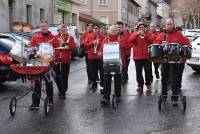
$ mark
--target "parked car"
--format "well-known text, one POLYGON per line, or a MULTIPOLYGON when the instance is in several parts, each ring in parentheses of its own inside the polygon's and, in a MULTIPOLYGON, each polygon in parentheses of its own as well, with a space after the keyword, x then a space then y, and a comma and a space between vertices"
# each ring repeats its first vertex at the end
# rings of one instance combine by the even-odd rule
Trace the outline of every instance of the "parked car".
MULTIPOLYGON (((6 81, 10 81, 15 80, 17 79, 17 75, 13 72, 10 71, 10 65, 15 61, 11 61, 11 59, 9 55, 10 52, 12 48, 16 43, 16 42, 20 42, 22 38, 21 37, 21 33, 0 33, 0 83, 2 83, 6 81)), ((26 44, 29 43, 29 39, 31 38, 28 34, 24 34, 24 45, 28 45, 26 44)))
POLYGON ((184 36, 188 37, 190 41, 192 41, 194 37, 195 34, 200 33, 200 29, 187 29, 186 31, 185 29, 184 36))
MULTIPOLYGON (((74 37, 75 42, 77 46, 77 49, 73 50, 72 55, 72 60, 76 55, 77 57, 79 55, 79 51, 78 51, 80 47, 80 39, 78 31, 76 27, 77 26, 67 26, 68 32, 72 37, 74 37)), ((51 26, 51 24, 48 30, 54 35, 57 35, 58 33, 58 25, 55 25, 51 26)), ((34 30, 33 30, 31 34, 33 35, 41 31, 39 30, 41 29, 36 29, 34 30)))
POLYGON ((190 60, 189 58, 186 62, 186 64, 190 66, 194 71, 199 72, 200 72, 200 36, 196 38, 192 43, 192 56, 190 60))

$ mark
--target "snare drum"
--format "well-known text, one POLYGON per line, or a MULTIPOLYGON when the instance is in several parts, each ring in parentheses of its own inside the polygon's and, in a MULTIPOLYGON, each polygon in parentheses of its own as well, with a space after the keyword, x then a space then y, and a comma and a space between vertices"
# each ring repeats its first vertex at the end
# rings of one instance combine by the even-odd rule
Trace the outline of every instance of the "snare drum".
POLYGON ((118 42, 110 42, 106 44, 105 44, 103 48, 103 64, 104 72, 105 74, 109 73, 113 74, 117 74, 121 73, 122 69, 122 65, 121 56, 120 46, 118 42))
POLYGON ((15 60, 19 62, 27 62, 28 58, 28 54, 29 55, 27 51, 25 51, 24 47, 22 52, 22 43, 18 42, 16 42, 14 46, 12 48, 9 55, 15 60))
POLYGON ((168 46, 166 55, 169 60, 174 60, 175 58, 175 60, 179 58, 180 58, 181 46, 179 44, 175 43, 170 43, 168 46))
POLYGON ((53 54, 54 50, 52 45, 50 43, 46 42, 44 43, 42 43, 38 44, 38 51, 36 53, 36 60, 43 63, 48 63, 52 61, 53 59, 53 54))
POLYGON ((184 45, 186 46, 182 46, 181 49, 181 57, 188 59, 192 58, 191 57, 192 51, 192 47, 188 46, 184 45))
POLYGON ((149 59, 155 63, 163 63, 164 61, 164 51, 162 46, 158 44, 153 44, 148 47, 148 51, 149 59))

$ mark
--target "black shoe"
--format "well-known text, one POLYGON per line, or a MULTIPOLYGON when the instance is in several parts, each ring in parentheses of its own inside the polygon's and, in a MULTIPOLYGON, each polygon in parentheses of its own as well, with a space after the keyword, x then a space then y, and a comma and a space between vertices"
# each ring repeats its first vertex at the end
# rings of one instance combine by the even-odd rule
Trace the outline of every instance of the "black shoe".
POLYGON ((110 100, 104 97, 103 97, 101 101, 99 102, 103 105, 109 105, 110 104, 110 100))
POLYGON ((28 109, 30 111, 35 111, 39 110, 39 105, 33 104, 29 106, 28 109))
POLYGON ((162 101, 165 102, 167 101, 167 95, 162 95, 162 101))
POLYGON ((65 100, 66 98, 66 96, 62 94, 58 97, 61 97, 59 98, 65 100))

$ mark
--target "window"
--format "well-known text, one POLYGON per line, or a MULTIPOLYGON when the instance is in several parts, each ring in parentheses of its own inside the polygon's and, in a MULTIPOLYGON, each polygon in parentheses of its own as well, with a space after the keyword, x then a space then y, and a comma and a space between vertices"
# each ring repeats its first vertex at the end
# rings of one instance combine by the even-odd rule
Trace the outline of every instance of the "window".
POLYGON ((87 0, 80 0, 80 2, 84 5, 88 4, 87 3, 87 0))
POLYGON ((40 20, 44 20, 45 12, 45 10, 41 8, 40 9, 40 20))
POLYGON ((30 5, 26 5, 26 20, 28 24, 31 24, 32 22, 32 6, 30 5))
POLYGON ((108 0, 99 0, 99 5, 107 5, 108 4, 108 0))
POLYGON ((104 16, 101 16, 100 19, 101 22, 107 24, 109 24, 109 20, 108 17, 104 16))

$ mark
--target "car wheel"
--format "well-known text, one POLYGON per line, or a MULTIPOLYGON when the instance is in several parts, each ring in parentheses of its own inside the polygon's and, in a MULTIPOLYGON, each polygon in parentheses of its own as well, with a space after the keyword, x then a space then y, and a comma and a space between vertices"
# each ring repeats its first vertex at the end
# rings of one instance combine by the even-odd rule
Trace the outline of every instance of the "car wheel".
POLYGON ((194 71, 199 72, 200 72, 200 68, 198 67, 191 67, 194 71))

